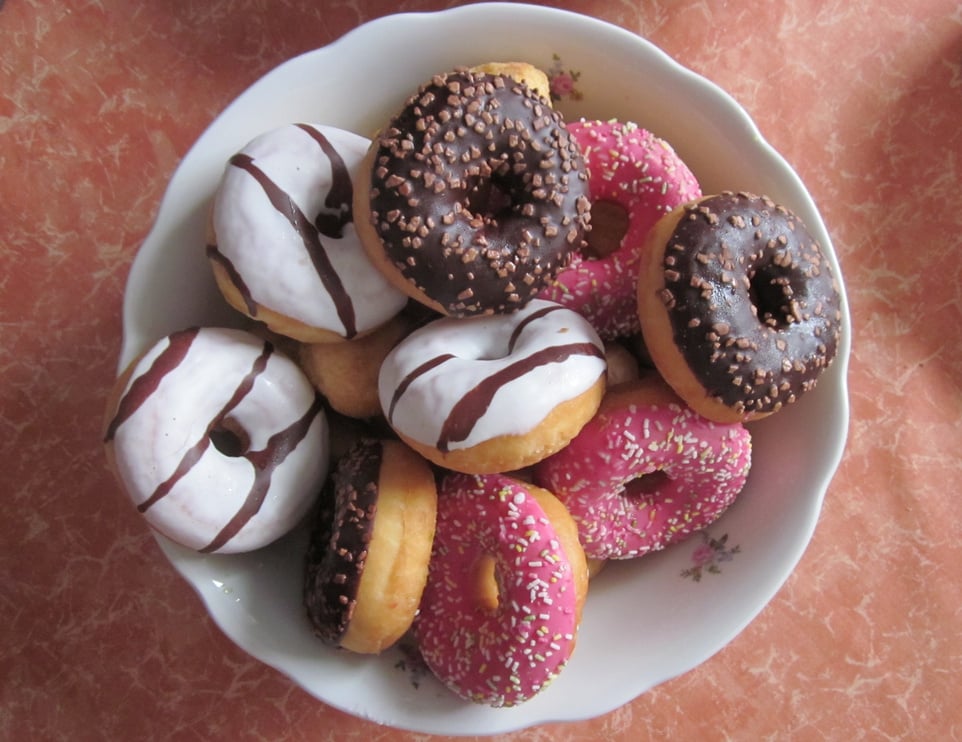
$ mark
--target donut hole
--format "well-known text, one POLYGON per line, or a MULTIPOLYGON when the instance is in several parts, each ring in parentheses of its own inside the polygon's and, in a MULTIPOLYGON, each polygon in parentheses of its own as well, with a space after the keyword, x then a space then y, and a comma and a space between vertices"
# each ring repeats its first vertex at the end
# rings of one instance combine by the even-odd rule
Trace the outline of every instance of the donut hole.
POLYGON ((245 431, 232 421, 228 420, 221 420, 209 433, 212 445, 222 454, 229 457, 241 457, 249 450, 250 441, 245 431))
POLYGON ((654 471, 640 475, 629 481, 625 485, 625 496, 633 498, 640 498, 649 497, 657 493, 658 490, 669 481, 668 475, 662 470, 654 470, 654 471))
POLYGON ((485 219, 498 222, 509 216, 516 199, 513 196, 513 189, 511 184, 507 179, 494 176, 490 178, 477 180, 468 190, 465 200, 465 205, 468 211, 485 219))
POLYGON ((789 279, 773 270, 762 268, 749 277, 749 296, 753 311, 759 322, 775 329, 783 329, 796 320, 794 313, 795 309, 789 279))
POLYGON ((587 246, 583 250, 584 257, 590 260, 595 260, 603 258, 619 250, 627 232, 629 220, 627 211, 621 204, 607 200, 599 200, 592 203, 591 210, 591 228, 586 235, 587 246))
MULTIPOLYGON (((507 358, 511 353, 511 349, 508 344, 507 340, 497 337, 492 334, 491 338, 486 338, 487 342, 480 342, 473 353, 469 354, 475 361, 498 361, 507 358)), ((482 336, 476 339, 480 341, 486 340, 482 336)))
POLYGON ((491 613, 497 611, 500 601, 500 590, 497 577, 496 560, 492 554, 484 553, 477 560, 474 566, 474 575, 475 599, 477 606, 483 611, 491 613))
POLYGON ((315 227, 321 235, 335 239, 343 239, 344 227, 352 221, 351 211, 347 209, 338 209, 336 210, 321 210, 317 215, 314 222, 315 227))

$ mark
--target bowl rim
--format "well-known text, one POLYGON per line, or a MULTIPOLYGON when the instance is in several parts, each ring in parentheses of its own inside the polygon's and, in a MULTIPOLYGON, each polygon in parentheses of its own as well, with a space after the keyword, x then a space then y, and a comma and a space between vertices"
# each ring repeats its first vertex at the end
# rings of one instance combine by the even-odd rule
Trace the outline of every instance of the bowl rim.
MULTIPOLYGON (((739 130, 738 136, 749 139, 779 170, 779 178, 784 178, 793 195, 793 209, 809 214, 806 221, 820 239, 838 277, 842 315, 842 333, 833 367, 839 380, 835 395, 841 424, 833 430, 832 452, 810 504, 811 518, 795 552, 785 556, 790 567, 752 611, 747 611, 738 628, 718 640, 717 646, 704 657, 622 698, 613 698, 609 706, 589 712, 557 713, 551 718, 512 722, 509 716, 489 731, 426 728, 404 723, 385 722, 406 730, 457 735, 507 732, 534 725, 596 717, 614 710, 661 683, 685 673, 714 656, 763 611, 797 566, 813 535, 826 492, 844 454, 849 425, 848 370, 852 338, 850 311, 838 258, 814 201, 797 173, 763 136, 747 112, 731 95, 705 77, 684 66, 648 39, 607 21, 568 10, 521 3, 485 2, 437 11, 409 12, 383 16, 358 26, 324 46, 298 54, 276 66, 246 88, 210 122, 174 170, 158 208, 154 222, 132 262, 123 298, 123 337, 118 365, 118 373, 152 340, 138 332, 137 305, 140 283, 147 279, 142 269, 148 246, 161 239, 156 230, 179 206, 174 195, 188 174, 191 157, 206 146, 219 121, 249 103, 293 69, 337 53, 342 47, 360 44, 399 23, 441 19, 464 22, 510 14, 515 22, 542 22, 547 18, 578 25, 587 32, 604 35, 619 45, 630 45, 634 53, 661 67, 661 73, 708 101, 704 104, 725 109, 725 125, 739 130)), ((223 632, 250 655, 271 666, 304 687, 293 674, 239 641, 196 584, 187 579, 203 602, 208 613, 223 632)), ((156 539, 174 567, 186 578, 176 560, 177 546, 155 533, 156 539)), ((323 702, 356 716, 366 717, 358 709, 318 696, 323 702)))

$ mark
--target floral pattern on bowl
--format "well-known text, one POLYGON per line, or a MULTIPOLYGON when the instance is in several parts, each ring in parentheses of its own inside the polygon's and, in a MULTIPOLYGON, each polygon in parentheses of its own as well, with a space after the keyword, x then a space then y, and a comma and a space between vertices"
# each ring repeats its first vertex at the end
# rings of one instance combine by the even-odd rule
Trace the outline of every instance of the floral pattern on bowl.
POLYGON ((566 98, 577 101, 583 100, 583 94, 576 86, 581 76, 580 70, 566 69, 560 56, 553 53, 553 63, 546 73, 549 80, 551 100, 556 102, 566 98))
POLYGON ((700 531, 701 542, 692 552, 691 556, 692 566, 680 572, 683 578, 690 578, 695 582, 699 582, 704 574, 721 574, 720 563, 732 561, 735 555, 741 552, 740 545, 730 547, 726 546, 730 535, 726 533, 716 540, 706 531, 700 531))

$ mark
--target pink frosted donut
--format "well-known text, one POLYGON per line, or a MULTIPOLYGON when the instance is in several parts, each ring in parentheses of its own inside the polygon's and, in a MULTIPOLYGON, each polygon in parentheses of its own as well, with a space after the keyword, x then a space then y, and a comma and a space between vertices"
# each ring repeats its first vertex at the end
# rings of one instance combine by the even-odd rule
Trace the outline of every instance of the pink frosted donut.
POLYGON ((642 244, 648 232, 658 219, 678 205, 702 196, 697 179, 668 143, 633 123, 581 121, 568 124, 568 130, 580 146, 586 160, 592 203, 607 201, 621 206, 627 214, 627 229, 617 250, 599 259, 589 259, 576 254, 572 261, 539 295, 578 311, 589 320, 605 341, 639 332, 636 292, 642 244))
POLYGON ((596 416, 566 448, 539 464, 534 471, 535 482, 553 492, 566 506, 577 523, 585 552, 589 558, 618 559, 639 556, 681 540, 712 523, 728 508, 745 484, 751 461, 751 434, 740 424, 716 424, 692 411, 656 376, 610 388, 596 416))
POLYGON ((581 606, 587 586, 587 571, 575 526, 563 506, 550 494, 502 474, 474 475, 451 473, 444 478, 439 490, 436 534, 428 579, 415 626, 416 638, 427 666, 448 688, 464 699, 496 707, 517 705, 539 692, 560 672, 573 650, 581 606), (571 535, 566 538, 557 522, 567 517, 571 535), (497 584, 496 598, 490 595, 492 584, 497 584))

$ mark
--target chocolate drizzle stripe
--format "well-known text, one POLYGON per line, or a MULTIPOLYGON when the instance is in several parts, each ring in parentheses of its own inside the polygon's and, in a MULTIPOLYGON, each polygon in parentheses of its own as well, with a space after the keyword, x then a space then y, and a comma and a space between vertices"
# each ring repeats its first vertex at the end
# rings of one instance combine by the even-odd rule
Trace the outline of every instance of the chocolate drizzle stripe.
POLYGON ((485 413, 498 390, 510 382, 519 378, 541 366, 560 362, 577 355, 604 357, 602 350, 592 343, 576 343, 567 345, 555 346, 543 349, 502 369, 493 375, 485 379, 458 401, 452 409, 442 427, 437 446, 440 451, 447 452, 451 443, 463 441, 468 438, 476 424, 485 413))
POLYGON ((157 389, 165 376, 180 365, 199 331, 199 328, 191 328, 171 334, 168 339, 168 346, 156 357, 148 370, 134 381, 121 399, 116 414, 109 424, 104 437, 105 444, 113 439, 120 425, 135 413, 157 389))
POLYGON ((216 262, 222 266, 227 274, 229 279, 237 290, 245 304, 249 315, 252 317, 257 317, 258 306, 251 293, 246 283, 231 261, 226 256, 221 253, 216 245, 207 245, 206 249, 207 257, 212 261, 216 262))
POLYGON ((541 318, 550 313, 565 308, 559 304, 555 306, 548 306, 534 312, 523 319, 514 329, 510 337, 508 345, 508 356, 512 353, 515 347, 517 341, 524 329, 533 322, 541 318))
POLYGON ((241 152, 231 157, 230 164, 251 174, 260 185, 274 208, 285 217, 301 238, 306 250, 323 285, 331 297, 347 337, 353 337, 357 331, 353 305, 320 240, 318 229, 303 213, 288 194, 280 188, 256 165, 251 157, 241 152))
POLYGON ((353 195, 353 188, 350 174, 343 160, 328 139, 318 130, 306 124, 299 123, 294 125, 309 135, 319 146, 330 162, 332 183, 325 200, 325 207, 338 212, 334 214, 320 212, 315 219, 315 225, 320 233, 333 238, 341 238, 345 225, 353 221, 352 209, 353 195))
POLYGON ((389 422, 393 419, 393 416, 396 405, 401 397, 410 385, 420 377, 433 369, 456 357, 451 354, 443 354, 427 361, 420 365, 403 378, 396 388, 387 412, 387 418, 389 422))
POLYGON ((211 440, 211 434, 250 392, 257 378, 265 369, 274 348, 269 342, 265 342, 263 351, 255 360, 250 370, 242 380, 228 402, 222 408, 208 425, 202 438, 187 450, 173 473, 155 489, 151 496, 137 506, 138 511, 143 513, 169 493, 174 486, 195 466, 209 447, 211 440))
POLYGON ((252 486, 239 510, 208 545, 199 550, 202 553, 210 553, 218 550, 234 537, 258 512, 268 492, 274 471, 280 466, 287 457, 307 435, 314 420, 323 408, 323 401, 319 394, 315 394, 314 401, 304 416, 285 429, 271 436, 263 450, 248 452, 242 456, 248 459, 254 467, 255 475, 252 486))

